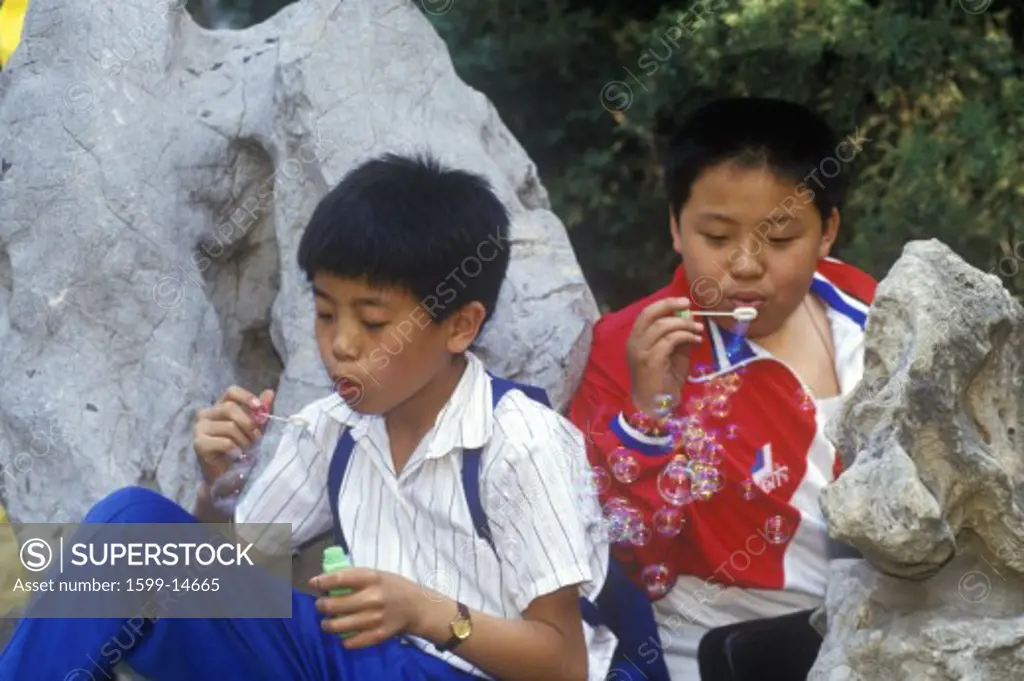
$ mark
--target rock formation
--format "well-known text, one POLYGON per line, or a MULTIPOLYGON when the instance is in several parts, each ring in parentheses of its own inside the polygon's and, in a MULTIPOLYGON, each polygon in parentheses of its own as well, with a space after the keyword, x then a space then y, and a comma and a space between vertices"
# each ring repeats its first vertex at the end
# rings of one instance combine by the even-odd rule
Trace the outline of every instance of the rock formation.
MULTIPOLYGON (((420 7, 407 0, 303 0, 245 31, 204 31, 183 10, 184 0, 104 0, 88 3, 36 0, 30 5, 21 46, 0 78, 0 453, 4 476, 4 499, 13 520, 75 521, 102 495, 124 484, 142 483, 190 505, 196 478, 191 452, 192 416, 234 382, 256 389, 278 387, 277 412, 290 413, 331 389, 311 339, 312 301, 294 258, 298 239, 315 202, 355 164, 386 151, 431 151, 444 162, 487 176, 513 215, 512 268, 496 314, 477 350, 496 373, 544 386, 557 406, 565 406, 582 371, 597 310, 561 223, 552 212, 535 167, 486 98, 458 79, 445 46, 420 7)), ((276 439, 268 434, 262 455, 268 457, 276 439)))
POLYGON ((822 494, 821 504, 833 537, 857 548, 867 560, 835 561, 830 577, 826 605, 828 632, 810 681, 881 681, 889 679, 1017 681, 1024 672, 1024 310, 1003 287, 998 277, 972 268, 941 243, 930 241, 910 243, 880 286, 868 321, 864 377, 830 435, 843 455, 846 472, 822 494))

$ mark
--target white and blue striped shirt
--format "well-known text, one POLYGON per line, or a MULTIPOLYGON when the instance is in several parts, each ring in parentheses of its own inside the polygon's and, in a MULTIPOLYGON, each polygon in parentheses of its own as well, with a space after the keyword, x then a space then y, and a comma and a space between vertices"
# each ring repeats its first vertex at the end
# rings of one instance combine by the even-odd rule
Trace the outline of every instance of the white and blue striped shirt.
MULTIPOLYGON (((330 457, 344 428, 350 428, 356 445, 339 493, 339 515, 354 565, 396 573, 483 612, 510 619, 518 618, 534 599, 569 585, 581 584, 581 594, 594 599, 604 583, 609 556, 607 536, 591 483, 583 436, 567 419, 517 391, 509 391, 492 410, 491 382, 480 359, 467 352, 468 365, 453 394, 401 472, 395 474, 383 417, 355 413, 336 394, 313 403, 298 413, 311 424, 303 437, 284 437, 273 459, 245 492, 234 515, 237 523, 291 523, 293 548, 334 528, 326 490, 330 457), (481 500, 489 520, 497 554, 476 534, 462 487, 462 451, 481 447, 481 500)), ((604 679, 617 641, 606 628, 594 630, 585 624, 591 680, 604 679)), ((486 674, 452 653, 440 653, 428 641, 410 638, 416 645, 456 667, 487 678, 486 674)))

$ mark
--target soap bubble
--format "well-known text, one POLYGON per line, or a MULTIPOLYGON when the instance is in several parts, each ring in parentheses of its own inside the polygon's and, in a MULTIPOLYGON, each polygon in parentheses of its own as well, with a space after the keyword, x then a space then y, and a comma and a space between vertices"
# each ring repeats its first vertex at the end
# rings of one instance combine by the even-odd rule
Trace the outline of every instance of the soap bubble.
POLYGON ((687 456, 693 459, 698 459, 702 457, 705 451, 707 444, 707 440, 703 431, 698 430, 690 433, 687 438, 685 446, 685 452, 687 456))
POLYGON ((619 481, 625 484, 632 484, 640 475, 640 465, 636 458, 630 451, 623 447, 619 447, 609 455, 608 459, 612 475, 619 481))
POLYGON ((765 524, 765 536, 770 543, 778 545, 786 542, 790 538, 789 525, 785 518, 779 514, 768 519, 765 524))
POLYGON ((693 496, 701 500, 708 500, 722 488, 722 477, 720 472, 714 467, 710 465, 702 463, 695 463, 692 465, 693 477, 693 483, 692 490, 693 496))
POLYGON ((623 508, 616 508, 605 514, 609 539, 610 543, 619 543, 625 541, 630 535, 628 524, 629 524, 629 516, 623 508))
POLYGON ((743 499, 749 501, 754 500, 757 496, 757 489, 751 479, 747 479, 740 483, 741 490, 743 499))
POLYGON ((682 447, 689 427, 690 421, 689 417, 670 417, 663 422, 663 427, 666 433, 670 438, 673 449, 677 449, 682 447))
POLYGON ((692 502, 691 483, 687 469, 687 459, 682 456, 675 456, 658 475, 657 482, 657 488, 660 495, 667 503, 677 506, 682 506, 692 502))
POLYGON ((808 392, 801 388, 797 388, 796 398, 798 409, 805 412, 813 412, 815 409, 814 399, 808 392))
POLYGON ((642 412, 638 412, 629 419, 634 428, 644 433, 655 434, 662 429, 661 424, 661 419, 649 414, 642 412))
POLYGON ((720 377, 712 378, 705 384, 704 395, 706 399, 711 400, 721 395, 725 395, 725 387, 720 377))
POLYGON ((618 496, 610 499, 603 505, 602 510, 603 515, 607 518, 610 517, 613 512, 620 508, 630 506, 628 501, 625 497, 618 496))
POLYGON ((652 535, 651 529, 647 524, 642 521, 642 516, 637 516, 641 519, 633 525, 631 535, 629 539, 632 544, 640 547, 645 546, 650 542, 652 535))
POLYGON ((736 393, 740 386, 742 381, 739 371, 730 373, 722 379, 728 394, 736 393))
POLYGON ((609 473, 602 467, 598 466, 591 466, 591 483, 595 492, 599 495, 603 494, 610 488, 611 480, 609 473))
POLYGON ((684 433, 689 425, 690 421, 689 417, 671 416, 663 421, 663 426, 668 433, 684 433))
POLYGON ((619 543, 631 541, 635 534, 637 527, 643 523, 643 515, 627 501, 619 496, 607 503, 604 507, 604 517, 608 528, 609 540, 613 543, 619 543))
POLYGON ((724 446, 717 442, 710 442, 706 449, 706 459, 709 464, 714 465, 720 465, 724 460, 724 446))
POLYGON ((710 402, 710 413, 712 417, 719 419, 723 419, 728 416, 730 409, 729 395, 725 394, 715 395, 710 402))
POLYGON ((655 408, 655 415, 660 419, 664 419, 670 416, 680 402, 677 397, 671 394, 660 394, 655 397, 656 410, 655 408))
POLYGON ((650 596, 660 598, 669 592, 675 580, 673 578, 668 568, 663 564, 647 565, 641 572, 641 580, 644 584, 650 596))
POLYGON ((732 424, 726 426, 725 432, 726 434, 726 439, 733 440, 738 438, 740 430, 738 425, 732 424))
POLYGON ((655 531, 661 535, 670 537, 680 534, 684 528, 686 523, 686 516, 681 508, 673 506, 667 506, 659 509, 653 516, 653 523, 655 531))

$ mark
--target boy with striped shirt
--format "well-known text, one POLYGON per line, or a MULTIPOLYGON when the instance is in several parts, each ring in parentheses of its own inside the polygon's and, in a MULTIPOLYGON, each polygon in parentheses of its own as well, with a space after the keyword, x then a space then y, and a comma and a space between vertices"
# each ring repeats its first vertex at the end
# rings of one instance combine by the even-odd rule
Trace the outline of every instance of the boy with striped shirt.
MULTIPOLYGON (((348 543, 354 568, 315 577, 310 586, 325 596, 292 593, 292 619, 158 620, 125 655, 132 668, 151 679, 213 679, 342 681, 498 678, 578 681, 604 679, 617 642, 607 629, 583 623, 580 597, 595 597, 604 582, 609 554, 595 498, 581 491, 580 471, 588 471, 583 435, 559 414, 487 372, 470 348, 494 310, 509 262, 508 213, 483 180, 473 174, 444 168, 432 160, 388 155, 359 166, 319 203, 299 244, 298 259, 311 284, 316 313, 315 334, 322 362, 338 390, 299 412, 309 431, 306 438, 286 438, 264 471, 244 493, 233 515, 237 523, 289 523, 293 548, 331 529, 348 543), (478 456, 479 500, 465 481, 472 453, 478 456), (476 533, 484 524, 490 548, 481 548, 476 533), (346 466, 332 479, 344 442, 346 466), (482 524, 473 512, 480 503, 489 521, 482 524), (351 589, 345 596, 325 595, 337 589, 351 589)), ((194 446, 204 475, 194 518, 167 499, 140 487, 120 490, 98 503, 88 522, 226 522, 214 501, 210 488, 233 474, 232 453, 254 446, 261 433, 259 414, 271 408, 273 390, 256 395, 236 386, 198 415, 194 446)), ((105 620, 25 620, 0 659, 0 678, 105 678, 110 669, 97 652, 124 622, 105 620)))

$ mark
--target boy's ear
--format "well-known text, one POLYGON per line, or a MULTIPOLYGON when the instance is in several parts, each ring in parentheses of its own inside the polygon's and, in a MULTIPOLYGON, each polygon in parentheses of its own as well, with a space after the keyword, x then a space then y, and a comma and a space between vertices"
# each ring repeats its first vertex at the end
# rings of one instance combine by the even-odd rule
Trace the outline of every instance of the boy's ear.
POLYGON ((838 208, 833 207, 832 211, 822 225, 822 239, 819 248, 819 258, 827 257, 830 253, 832 247, 837 239, 841 222, 841 217, 838 208))
POLYGON ((672 240, 673 250, 682 256, 682 251, 680 227, 679 221, 677 216, 673 214, 671 206, 669 209, 670 229, 672 240))
POLYGON ((477 338, 482 327, 486 313, 486 309, 483 304, 478 301, 473 301, 464 305, 447 320, 448 327, 447 350, 454 354, 461 353, 467 350, 477 338))

